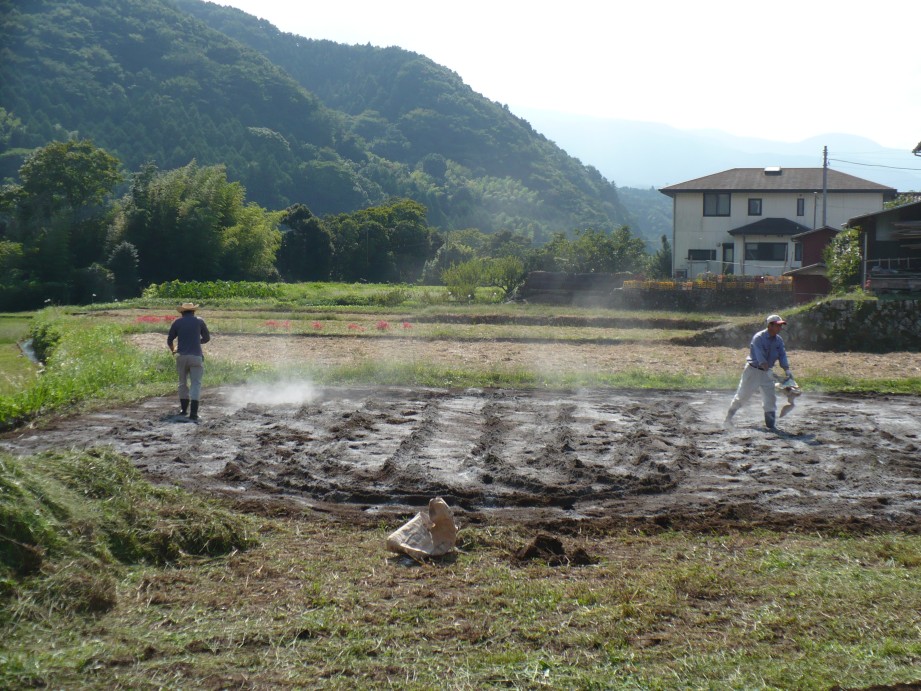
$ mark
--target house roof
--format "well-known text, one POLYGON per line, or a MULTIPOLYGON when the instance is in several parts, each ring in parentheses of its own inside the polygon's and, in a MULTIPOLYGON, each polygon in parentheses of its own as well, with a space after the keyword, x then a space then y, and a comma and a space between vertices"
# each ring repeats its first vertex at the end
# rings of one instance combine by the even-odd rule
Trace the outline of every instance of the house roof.
POLYGON ((840 232, 840 230, 829 226, 822 226, 822 227, 796 234, 791 237, 792 240, 801 240, 813 234, 828 233, 836 234, 840 232))
POLYGON ((901 214, 907 210, 911 214, 917 211, 921 211, 921 201, 918 201, 904 204, 850 218, 847 224, 849 226, 860 225, 860 221, 865 219, 874 218, 889 214, 901 214))
POLYGON ((812 264, 788 271, 783 272, 783 276, 827 276, 828 272, 827 267, 821 261, 817 264, 812 264))
MULTIPOLYGON (((803 193, 823 192, 823 168, 735 168, 718 173, 658 189, 664 194, 673 197, 680 192, 727 191, 738 192, 799 192, 803 193)), ((890 196, 898 194, 896 189, 827 168, 827 191, 832 192, 875 192, 890 196)))
POLYGON ((794 276, 798 275, 817 276, 827 276, 827 267, 823 262, 814 264, 787 271, 782 274, 784 276, 794 276))
POLYGON ((729 234, 735 236, 758 235, 779 235, 794 236, 812 231, 807 227, 785 218, 765 218, 753 223, 730 230, 729 234))

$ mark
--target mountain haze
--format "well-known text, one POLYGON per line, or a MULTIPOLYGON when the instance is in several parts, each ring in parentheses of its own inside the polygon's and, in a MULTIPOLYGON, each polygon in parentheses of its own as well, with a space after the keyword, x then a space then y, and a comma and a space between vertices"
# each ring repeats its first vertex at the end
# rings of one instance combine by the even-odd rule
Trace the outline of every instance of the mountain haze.
POLYGON ((921 159, 910 154, 915 142, 907 142, 904 150, 885 148, 866 138, 853 135, 832 133, 792 143, 749 137, 740 137, 714 130, 681 130, 664 124, 616 119, 597 118, 536 109, 518 109, 518 113, 529 120, 531 124, 584 163, 595 167, 620 187, 659 188, 734 168, 778 166, 789 167, 821 167, 823 163, 823 147, 828 147, 830 168, 904 191, 921 190, 921 159))

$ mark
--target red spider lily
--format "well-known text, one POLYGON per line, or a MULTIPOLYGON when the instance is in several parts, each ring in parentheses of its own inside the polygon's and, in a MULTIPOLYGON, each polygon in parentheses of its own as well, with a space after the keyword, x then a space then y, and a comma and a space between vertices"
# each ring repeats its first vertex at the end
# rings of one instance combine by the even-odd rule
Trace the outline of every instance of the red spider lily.
POLYGON ((402 324, 402 328, 406 329, 410 329, 412 328, 412 324, 406 321, 403 321, 402 324))
POLYGON ((377 322, 376 327, 378 330, 385 331, 389 329, 390 328, 390 324, 386 321, 382 320, 377 322))
POLYGON ((149 323, 168 322, 172 322, 176 317, 172 315, 157 316, 155 315, 144 315, 136 317, 135 322, 138 323, 149 323))
POLYGON ((314 321, 312 324, 312 327, 317 330, 321 330, 323 327, 322 323, 318 321, 314 321))
POLYGON ((265 326, 276 328, 282 328, 286 330, 290 329, 290 320, 280 321, 272 320, 268 320, 264 322, 265 326))
POLYGON ((353 323, 349 323, 347 327, 349 330, 358 331, 365 331, 364 327, 360 326, 357 324, 353 323))

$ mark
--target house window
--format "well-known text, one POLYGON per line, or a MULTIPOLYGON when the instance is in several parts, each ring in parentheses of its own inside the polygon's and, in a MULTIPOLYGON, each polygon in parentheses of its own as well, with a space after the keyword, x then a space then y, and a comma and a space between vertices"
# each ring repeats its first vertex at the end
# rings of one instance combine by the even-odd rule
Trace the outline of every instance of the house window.
POLYGON ((803 248, 802 243, 798 242, 794 244, 794 261, 801 262, 803 257, 803 248))
POLYGON ((697 261, 707 261, 716 259, 716 250, 700 249, 688 249, 688 260, 697 261))
POLYGON ((798 198, 796 201, 796 216, 805 216, 805 198, 798 198))
POLYGON ((785 261, 787 256, 787 243, 766 242, 756 243, 751 243, 745 242, 745 261, 785 261))
POLYGON ((748 216, 762 216, 762 199, 758 198, 748 198, 748 216))
POLYGON ((704 193, 704 205, 703 216, 730 216, 730 193, 704 193))

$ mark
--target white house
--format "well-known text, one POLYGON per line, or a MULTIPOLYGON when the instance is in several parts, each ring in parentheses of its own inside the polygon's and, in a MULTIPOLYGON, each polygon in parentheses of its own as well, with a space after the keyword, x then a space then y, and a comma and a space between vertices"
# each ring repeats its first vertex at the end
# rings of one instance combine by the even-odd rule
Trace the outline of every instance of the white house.
POLYGON ((830 169, 769 167, 765 168, 737 168, 666 187, 659 190, 673 199, 673 276, 692 278, 704 272, 757 276, 778 276, 801 265, 801 258, 795 255, 802 246, 791 239, 795 235, 826 226, 841 227, 851 218, 883 209, 884 202, 897 196, 895 189, 830 169))

